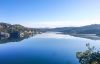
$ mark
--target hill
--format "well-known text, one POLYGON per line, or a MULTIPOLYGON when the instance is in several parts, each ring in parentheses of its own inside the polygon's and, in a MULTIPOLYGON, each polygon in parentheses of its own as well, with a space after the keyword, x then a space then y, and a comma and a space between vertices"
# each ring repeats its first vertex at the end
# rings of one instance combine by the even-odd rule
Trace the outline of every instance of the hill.
POLYGON ((0 39, 11 38, 16 38, 23 37, 27 36, 32 35, 32 34, 37 32, 37 30, 32 28, 25 27, 21 25, 17 24, 13 25, 6 23, 0 23, 0 39))
POLYGON ((96 36, 100 36, 100 24, 94 24, 85 26, 77 27, 62 27, 58 28, 44 29, 44 31, 60 32, 64 34, 69 34, 73 35, 80 34, 95 34, 96 36))

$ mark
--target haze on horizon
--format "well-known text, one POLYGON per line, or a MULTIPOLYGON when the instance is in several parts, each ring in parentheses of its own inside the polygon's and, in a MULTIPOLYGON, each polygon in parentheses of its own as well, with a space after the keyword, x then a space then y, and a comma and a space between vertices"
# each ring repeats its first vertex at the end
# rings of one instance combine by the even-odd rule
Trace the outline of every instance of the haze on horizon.
POLYGON ((0 22, 4 22, 14 24, 19 24, 29 27, 58 27, 75 26, 81 26, 93 24, 100 24, 100 0, 0 0, 0 22))

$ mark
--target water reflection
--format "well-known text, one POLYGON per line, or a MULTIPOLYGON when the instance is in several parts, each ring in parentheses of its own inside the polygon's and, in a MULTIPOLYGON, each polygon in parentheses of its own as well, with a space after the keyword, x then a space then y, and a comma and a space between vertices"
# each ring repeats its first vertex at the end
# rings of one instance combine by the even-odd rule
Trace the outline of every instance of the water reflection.
POLYGON ((70 34, 60 33, 66 35, 70 35, 76 37, 84 38, 94 40, 100 40, 100 36, 98 36, 94 34, 70 34))
MULTIPOLYGON (((88 39, 76 37, 68 35, 64 35, 55 33, 45 33, 41 34, 38 34, 40 35, 34 34, 31 36, 20 38, 11 38, 4 40, 0 40, 0 43, 8 43, 6 44, 1 44, 0 47, 0 64, 79 64, 80 58, 76 57, 76 52, 80 51, 85 50, 86 50, 85 46, 82 45, 84 45, 88 42, 90 42, 90 44, 95 46, 98 47, 99 47, 100 43, 99 43, 100 41, 97 40, 95 41, 88 39), (10 43, 7 42, 12 42, 10 43), (29 38, 30 37, 32 38, 29 38), (30 39, 27 39, 28 38, 30 39)), ((92 47, 88 48, 90 47, 87 48, 91 50, 91 48, 93 49, 93 47, 92 47)), ((78 54, 82 54, 80 53, 82 52, 78 53, 78 54)), ((89 46, 89 44, 86 45, 89 46)), ((82 51, 84 52, 86 51, 82 51)))
POLYGON ((21 41, 25 39, 27 39, 34 36, 38 34, 39 33, 33 33, 35 34, 31 34, 23 37, 14 37, 4 38, 0 38, 0 44, 2 44, 12 42, 17 42, 21 41))

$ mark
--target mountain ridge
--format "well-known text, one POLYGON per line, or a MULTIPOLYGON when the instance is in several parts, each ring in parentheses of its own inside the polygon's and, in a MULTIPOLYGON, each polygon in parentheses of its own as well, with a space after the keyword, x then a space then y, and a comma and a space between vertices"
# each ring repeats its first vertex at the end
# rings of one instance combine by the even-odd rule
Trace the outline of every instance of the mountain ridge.
POLYGON ((53 32, 51 31, 56 32, 61 32, 65 34, 95 34, 99 36, 100 36, 100 24, 90 24, 92 25, 88 25, 79 27, 63 27, 55 28, 51 28, 48 29, 46 28, 41 31, 45 30, 43 31, 48 31, 53 32))

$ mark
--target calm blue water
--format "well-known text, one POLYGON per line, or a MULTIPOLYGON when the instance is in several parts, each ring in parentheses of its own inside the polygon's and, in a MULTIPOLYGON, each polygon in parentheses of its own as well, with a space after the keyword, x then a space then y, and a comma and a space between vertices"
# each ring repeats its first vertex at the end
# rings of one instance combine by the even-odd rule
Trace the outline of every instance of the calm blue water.
POLYGON ((67 35, 58 34, 54 33, 45 33, 43 34, 37 35, 28 39, 25 39, 19 42, 9 42, 4 44, 0 44, 0 64, 79 64, 78 59, 76 57, 76 52, 81 51, 87 50, 86 49, 86 43, 90 43, 91 46, 96 46, 94 47, 100 48, 100 40, 92 40, 83 38, 75 37, 67 35))

